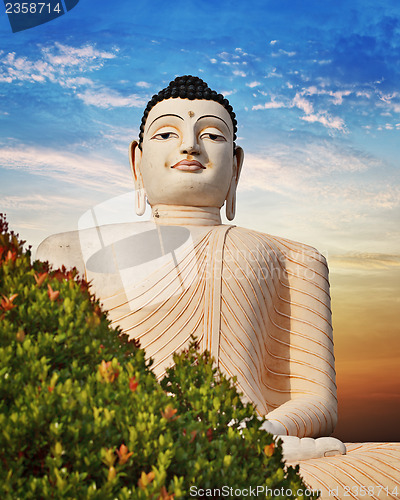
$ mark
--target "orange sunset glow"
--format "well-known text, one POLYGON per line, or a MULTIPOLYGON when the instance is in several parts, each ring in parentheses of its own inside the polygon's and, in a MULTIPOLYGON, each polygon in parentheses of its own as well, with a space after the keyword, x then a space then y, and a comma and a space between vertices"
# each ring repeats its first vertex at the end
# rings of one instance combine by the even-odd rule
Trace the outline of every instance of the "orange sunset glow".
POLYGON ((336 267, 339 263, 332 259, 331 268, 332 305, 339 409, 339 419, 334 436, 344 441, 400 441, 399 417, 400 413, 400 361, 399 322, 400 302, 399 298, 400 262, 398 258, 390 260, 367 259, 359 263, 358 268, 345 266, 344 261, 341 268, 336 267))

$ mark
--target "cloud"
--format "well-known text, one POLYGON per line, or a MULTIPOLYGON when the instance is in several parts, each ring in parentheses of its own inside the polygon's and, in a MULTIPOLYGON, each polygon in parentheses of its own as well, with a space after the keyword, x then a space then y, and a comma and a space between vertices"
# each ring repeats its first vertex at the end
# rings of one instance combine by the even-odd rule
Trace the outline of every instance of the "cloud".
POLYGON ((337 91, 328 93, 333 97, 333 104, 338 105, 343 103, 343 97, 345 96, 349 96, 352 92, 349 90, 346 90, 342 91, 337 91))
POLYGON ((400 205, 400 187, 398 186, 387 185, 383 188, 378 185, 378 190, 375 188, 364 192, 364 196, 368 201, 370 205, 377 208, 389 209, 394 209, 400 205))
POLYGON ((218 54, 218 56, 222 59, 228 61, 234 59, 239 59, 240 57, 240 56, 236 54, 232 54, 228 52, 225 51, 218 54))
POLYGON ((127 154, 127 145, 131 142, 135 135, 132 129, 132 126, 126 126, 116 125, 100 121, 95 121, 99 126, 99 132, 104 140, 108 142, 108 144, 104 145, 106 143, 102 140, 103 147, 107 148, 112 147, 117 150, 121 152, 125 155, 127 154))
POLYGON ((393 254, 377 253, 353 252, 349 252, 344 254, 330 255, 329 260, 330 264, 336 267, 336 266, 353 268, 358 268, 366 270, 400 268, 400 255, 393 254))
MULTIPOLYGON (((388 178, 382 180, 382 163, 372 156, 364 154, 341 143, 308 138, 303 141, 292 141, 290 145, 280 143, 270 147, 266 156, 245 154, 245 162, 239 188, 242 191, 262 190, 268 192, 273 192, 292 199, 301 204, 306 199, 308 204, 311 199, 322 206, 324 201, 349 212, 349 221, 354 219, 358 213, 367 214, 374 210, 391 210, 400 206, 400 188, 388 178)), ((337 221, 338 214, 334 213, 337 221)))
POLYGON ((319 123, 327 128, 337 130, 344 132, 346 131, 345 122, 339 117, 334 117, 325 111, 314 113, 314 108, 312 103, 301 95, 301 93, 297 93, 289 104, 285 104, 285 102, 276 100, 274 98, 269 102, 263 104, 253 105, 252 110, 274 109, 285 108, 297 108, 304 112, 307 115, 299 118, 310 123, 319 123))
POLYGON ((324 111, 320 113, 307 115, 299 118, 303 120, 310 123, 320 123, 324 126, 328 128, 338 130, 344 132, 346 129, 344 121, 339 117, 333 117, 324 111))
POLYGON ((268 71, 267 78, 274 78, 274 77, 278 78, 282 78, 283 76, 282 74, 277 72, 277 68, 273 68, 269 73, 268 71))
POLYGON ((59 82, 61 86, 73 89, 75 89, 78 87, 86 86, 90 86, 94 85, 94 81, 90 79, 85 77, 74 77, 72 78, 67 78, 64 80, 60 79, 59 82))
POLYGON ((48 195, 33 194, 29 196, 4 196, 2 199, 2 208, 7 211, 14 210, 36 211, 42 213, 47 210, 53 210, 55 206, 59 207, 62 206, 66 208, 76 208, 76 199, 74 198, 49 194, 48 195))
MULTIPOLYGON (((335 105, 339 105, 343 104, 343 97, 351 95, 353 91, 348 89, 342 90, 337 90, 333 91, 331 90, 327 90, 323 88, 319 88, 314 85, 304 89, 299 93, 302 95, 307 95, 312 96, 316 95, 319 96, 323 95, 327 95, 333 98, 331 102, 335 105)), ((358 95, 365 95, 365 93, 358 93, 358 95)))
POLYGON ((88 44, 81 47, 74 47, 56 42, 51 48, 43 47, 41 50, 44 55, 44 58, 50 62, 54 66, 69 67, 73 66, 81 68, 89 65, 93 68, 97 68, 102 66, 104 60, 116 58, 116 53, 119 49, 115 49, 114 52, 110 52, 98 50, 95 46, 88 44))
POLYGON ((85 45, 81 47, 74 47, 56 42, 51 47, 40 47, 39 56, 36 60, 31 60, 24 56, 17 56, 15 52, 10 52, 2 55, 0 63, 0 82, 11 83, 17 81, 21 82, 42 83, 48 81, 65 86, 73 85, 92 84, 91 80, 82 80, 82 73, 94 71, 102 67, 105 61, 116 57, 117 49, 112 52, 98 50, 94 45, 85 45))
POLYGON ((372 95, 372 93, 367 91, 360 91, 362 90, 356 92, 356 94, 357 97, 367 97, 365 98, 370 99, 372 95))
POLYGON ((225 97, 235 94, 238 91, 235 89, 233 90, 222 90, 220 93, 225 97))
POLYGON ((215 57, 209 58, 210 64, 216 64, 218 63, 226 67, 231 68, 234 76, 246 77, 247 73, 241 69, 245 66, 248 66, 249 61, 253 61, 257 59, 255 56, 246 52, 242 48, 238 47, 232 52, 224 51, 217 54, 215 57))
POLYGON ((314 106, 310 101, 304 98, 304 94, 312 96, 318 94, 328 94, 334 96, 334 104, 338 104, 342 102, 343 96, 352 93, 349 91, 341 91, 331 92, 324 90, 318 89, 314 86, 311 86, 301 92, 297 92, 294 98, 293 98, 291 106, 296 107, 304 112, 307 115, 299 118, 310 123, 321 123, 324 127, 345 132, 346 130, 345 124, 343 119, 339 117, 333 117, 326 111, 320 111, 314 114, 314 106))
POLYGON ((241 55, 243 56, 247 56, 249 54, 242 49, 243 48, 237 47, 239 48, 235 48, 235 52, 237 52, 241 55))
POLYGON ((312 104, 303 97, 300 96, 297 92, 292 102, 292 106, 294 106, 302 110, 307 114, 312 114, 313 112, 313 108, 312 104))
POLYGON ((252 110, 271 109, 277 109, 287 107, 284 103, 280 101, 276 101, 272 100, 272 101, 264 103, 265 104, 254 105, 252 108, 252 110))
POLYGON ((282 49, 278 49, 280 50, 271 54, 272 57, 278 57, 281 55, 285 55, 289 57, 292 57, 296 55, 296 52, 294 51, 286 51, 282 49))
POLYGON ((252 81, 254 82, 246 83, 246 87, 247 85, 248 87, 253 88, 260 85, 261 83, 258 81, 252 81))
MULTIPOLYGON (((82 100, 85 104, 105 109, 116 107, 143 107, 148 100, 134 93, 126 96, 103 86, 96 86, 95 81, 83 74, 100 69, 106 61, 116 57, 118 49, 114 48, 112 52, 99 50, 93 45, 85 45, 81 47, 74 47, 56 42, 55 44, 49 47, 41 47, 40 52, 41 57, 36 60, 30 60, 25 57, 19 57, 13 52, 4 55, 0 63, 0 81, 9 83, 16 82, 44 83, 49 82, 71 89, 78 98, 82 100)), ((147 88, 151 85, 146 82, 142 81, 137 83, 137 87, 147 88)))
POLYGON ((136 83, 137 86, 143 88, 150 88, 151 86, 151 84, 147 82, 143 81, 140 81, 136 83))
POLYGON ((109 109, 115 107, 135 107, 142 108, 147 104, 147 100, 140 96, 133 94, 127 96, 123 96, 112 90, 104 88, 99 90, 88 90, 77 94, 77 97, 81 99, 85 104, 105 109, 109 109))
POLYGON ((113 160, 91 154, 86 156, 62 152, 48 148, 42 148, 21 146, 19 147, 6 147, 0 148, 0 163, 3 169, 26 172, 33 175, 37 175, 58 181, 103 192, 108 192, 112 189, 119 190, 126 190, 129 177, 128 170, 120 167, 113 160))

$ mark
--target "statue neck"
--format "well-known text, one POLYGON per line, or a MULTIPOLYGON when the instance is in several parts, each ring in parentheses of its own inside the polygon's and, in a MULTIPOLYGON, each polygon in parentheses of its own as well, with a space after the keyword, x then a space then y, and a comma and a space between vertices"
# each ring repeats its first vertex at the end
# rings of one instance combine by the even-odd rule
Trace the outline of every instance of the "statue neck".
POLYGON ((157 224, 166 225, 185 225, 210 226, 221 225, 220 209, 216 207, 198 207, 175 205, 156 204, 152 206, 153 219, 157 224))

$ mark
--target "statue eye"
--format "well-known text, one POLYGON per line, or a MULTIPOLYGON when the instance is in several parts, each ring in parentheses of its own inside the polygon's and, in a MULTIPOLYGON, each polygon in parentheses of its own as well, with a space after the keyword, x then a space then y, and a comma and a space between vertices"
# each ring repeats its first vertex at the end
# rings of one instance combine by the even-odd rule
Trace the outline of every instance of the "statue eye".
POLYGON ((201 135, 202 140, 203 139, 209 139, 214 142, 226 142, 226 140, 224 136, 217 134, 209 133, 205 133, 201 135))
POLYGON ((171 132, 165 132, 161 133, 154 135, 151 139, 159 140, 162 141, 167 140, 171 138, 176 138, 179 136, 175 133, 171 132))

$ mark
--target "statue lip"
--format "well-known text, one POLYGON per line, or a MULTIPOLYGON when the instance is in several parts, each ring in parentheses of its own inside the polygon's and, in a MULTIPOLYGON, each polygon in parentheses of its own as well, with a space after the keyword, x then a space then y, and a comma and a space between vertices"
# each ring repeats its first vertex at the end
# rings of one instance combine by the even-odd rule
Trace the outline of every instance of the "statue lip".
POLYGON ((181 161, 177 163, 171 167, 182 171, 188 171, 192 172, 200 170, 205 168, 201 163, 196 160, 181 160, 181 161))

